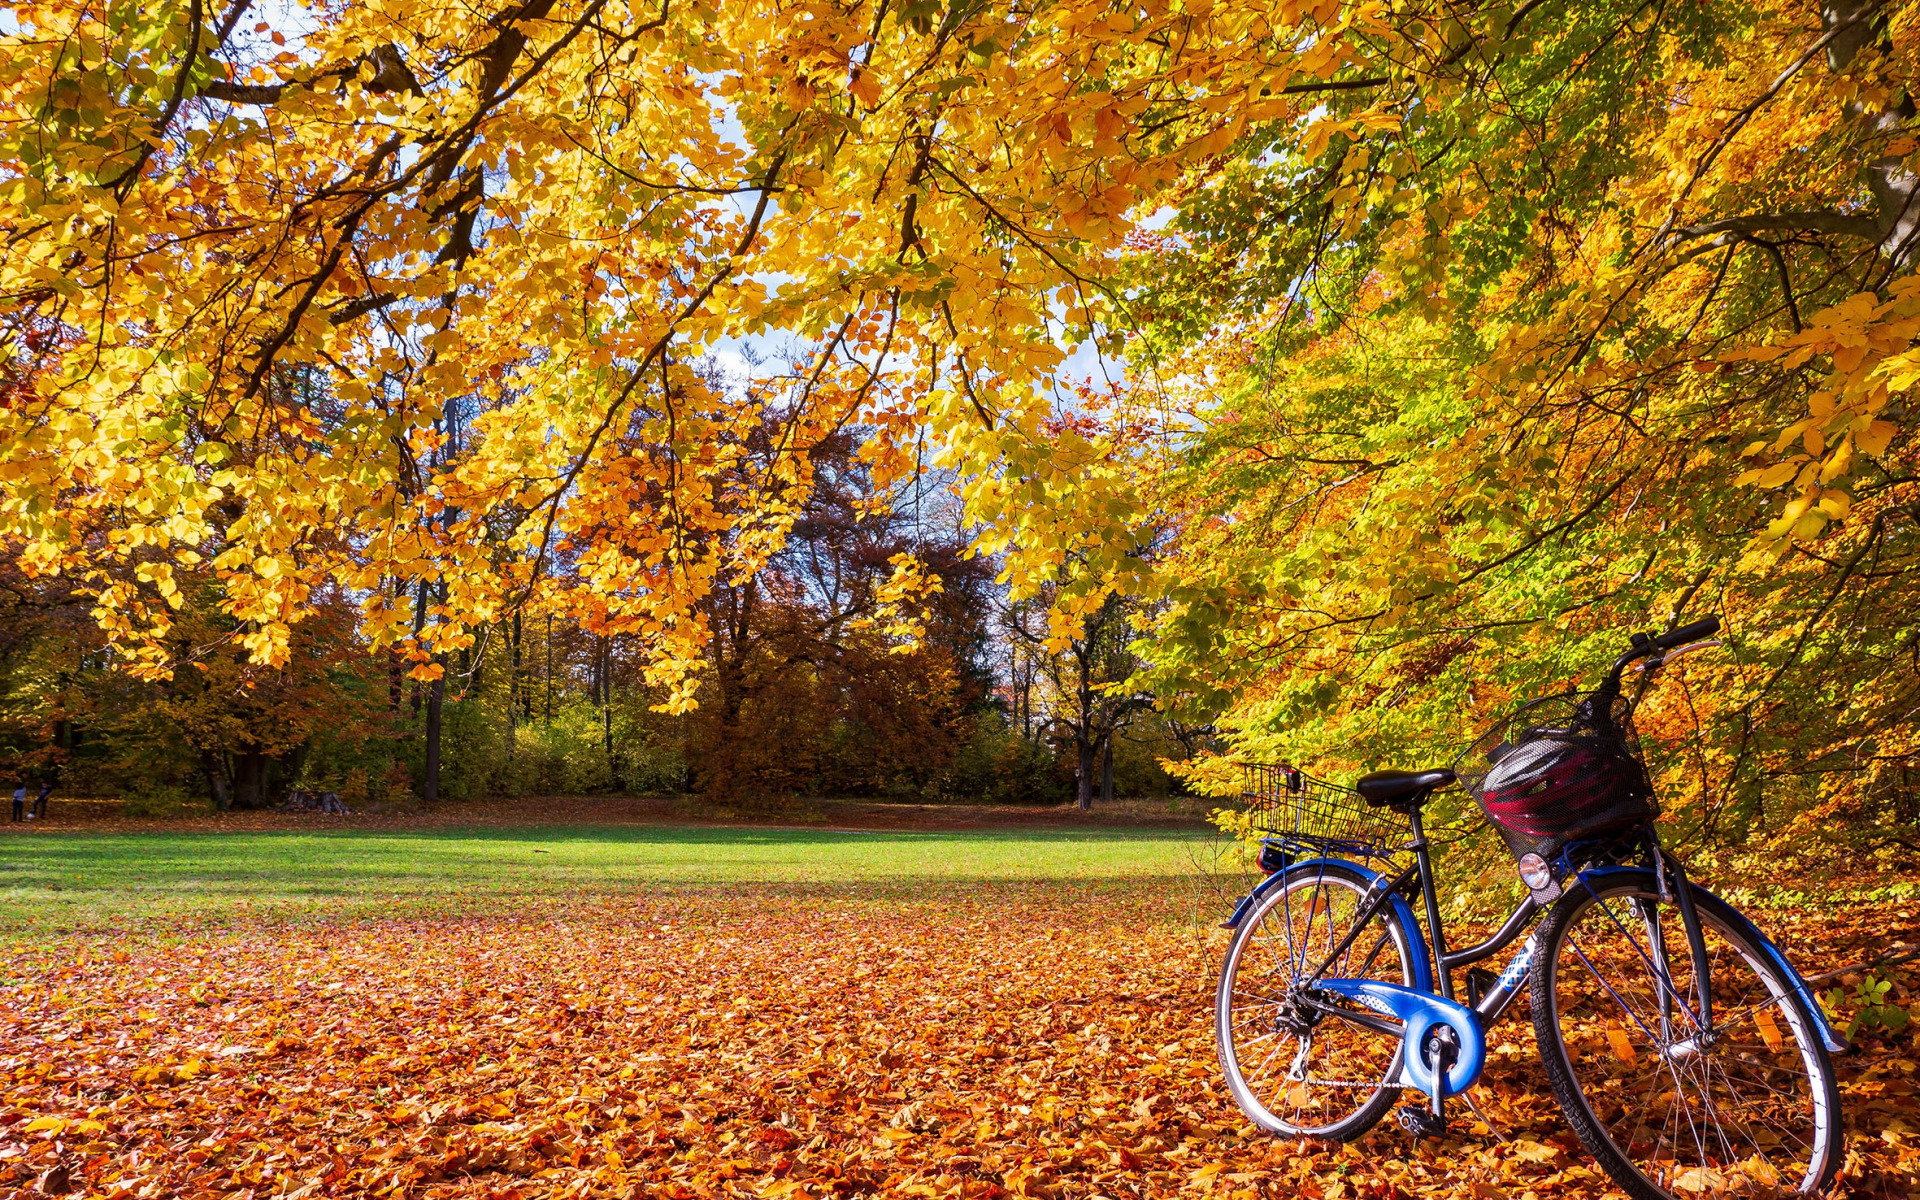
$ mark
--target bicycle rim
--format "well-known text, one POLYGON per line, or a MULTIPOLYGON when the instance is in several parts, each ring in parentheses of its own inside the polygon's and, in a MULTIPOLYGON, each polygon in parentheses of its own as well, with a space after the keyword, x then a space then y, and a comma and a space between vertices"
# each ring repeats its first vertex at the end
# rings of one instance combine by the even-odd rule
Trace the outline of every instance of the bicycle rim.
POLYGON ((1713 1033, 1701 1038, 1697 974, 1677 903, 1661 900, 1650 872, 1569 891, 1543 931, 1544 952, 1537 961, 1532 1003, 1545 1067, 1577 1135, 1621 1186, 1638 1197, 1754 1196, 1815 1193, 1830 1179, 1839 1157, 1839 1112, 1832 1068, 1814 1026, 1787 977, 1721 901, 1695 889, 1712 997, 1713 1033))
MULTIPOLYGON (((1231 942, 1216 996, 1216 1040, 1230 1091, 1248 1119, 1271 1132, 1343 1140, 1362 1134, 1392 1105, 1398 1088, 1387 1086, 1399 1076, 1399 1039, 1333 1017, 1308 1014, 1292 997, 1352 926, 1371 880, 1356 869, 1335 863, 1294 869, 1248 913, 1231 942)), ((1327 969, 1326 976, 1412 984, 1411 949, 1406 932, 1390 907, 1371 918, 1349 951, 1327 969)))

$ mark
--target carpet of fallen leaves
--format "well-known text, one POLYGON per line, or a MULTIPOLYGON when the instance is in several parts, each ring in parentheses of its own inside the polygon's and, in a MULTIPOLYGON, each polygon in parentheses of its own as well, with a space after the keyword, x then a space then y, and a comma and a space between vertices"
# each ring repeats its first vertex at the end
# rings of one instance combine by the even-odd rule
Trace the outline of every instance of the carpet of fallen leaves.
MULTIPOLYGON (((10 948, 0 1016, 0 1193, 140 1197, 313 1197, 1136 1196, 1462 1197, 1522 1200, 1609 1192, 1561 1121, 1538 1068, 1523 1004, 1495 1028, 1488 1078, 1476 1094, 1493 1127, 1462 1120, 1453 1138, 1416 1144, 1389 1121, 1351 1147, 1298 1144, 1253 1135, 1219 1086, 1205 991, 1218 954, 1175 884, 974 886, 939 894, 881 889, 643 892, 624 904, 556 905, 523 918, 415 921, 194 934, 84 935, 10 948)), ((1920 1115, 1911 1030, 1844 1063, 1849 1146, 1840 1192, 1898 1197, 1920 1189, 1920 1115)), ((1862 960, 1915 928, 1912 906, 1896 917, 1766 914, 1766 922, 1811 971, 1862 960)), ((1905 993, 1905 967, 1881 971, 1905 993)))

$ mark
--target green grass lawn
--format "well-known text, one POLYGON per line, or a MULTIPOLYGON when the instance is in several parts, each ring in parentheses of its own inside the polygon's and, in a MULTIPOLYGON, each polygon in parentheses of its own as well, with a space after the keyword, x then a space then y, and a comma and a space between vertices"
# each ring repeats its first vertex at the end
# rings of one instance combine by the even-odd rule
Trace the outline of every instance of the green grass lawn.
POLYGON ((511 911, 532 901, 591 901, 651 889, 683 890, 773 888, 912 896, 957 884, 1077 881, 1093 886, 1192 875, 1209 856, 1204 836, 1158 831, 843 832, 754 828, 547 826, 399 831, 60 834, 0 839, 0 931, 17 937, 73 930, 207 925, 260 920, 354 920, 511 911))

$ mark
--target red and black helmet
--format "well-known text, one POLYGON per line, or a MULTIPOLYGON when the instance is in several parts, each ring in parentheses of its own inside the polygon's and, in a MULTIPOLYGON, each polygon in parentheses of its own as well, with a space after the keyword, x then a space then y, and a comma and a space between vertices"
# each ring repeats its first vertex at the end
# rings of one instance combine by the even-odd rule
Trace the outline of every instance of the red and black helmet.
POLYGON ((1551 838, 1585 828, 1622 806, 1632 804, 1641 792, 1643 777, 1638 763, 1594 738, 1536 736, 1499 753, 1478 789, 1481 804, 1497 826, 1536 838, 1551 838))

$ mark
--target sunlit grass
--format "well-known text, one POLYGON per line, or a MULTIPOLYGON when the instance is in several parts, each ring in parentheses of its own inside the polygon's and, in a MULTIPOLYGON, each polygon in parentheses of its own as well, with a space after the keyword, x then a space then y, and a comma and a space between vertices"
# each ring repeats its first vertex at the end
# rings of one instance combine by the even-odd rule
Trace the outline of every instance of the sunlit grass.
POLYGON ((17 937, 68 930, 259 920, 352 920, 504 911, 533 902, 602 900, 640 891, 774 888, 829 892, 840 887, 924 895, 945 887, 986 883, 1080 882, 1095 888, 1125 881, 1190 875, 1203 856, 1200 836, 1160 831, 861 832, 613 826, 548 826, 365 832, 130 833, 41 835, 0 840, 0 929, 17 937))

